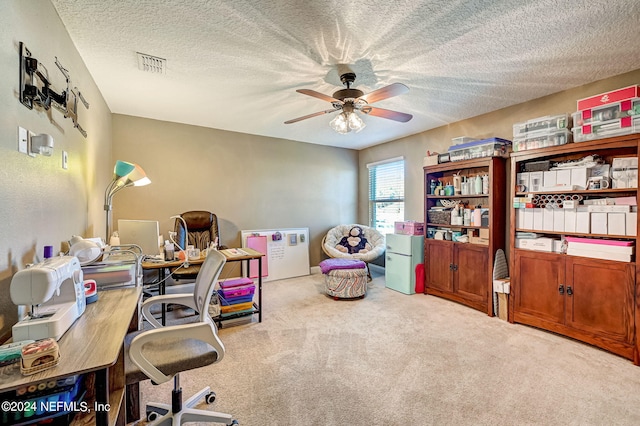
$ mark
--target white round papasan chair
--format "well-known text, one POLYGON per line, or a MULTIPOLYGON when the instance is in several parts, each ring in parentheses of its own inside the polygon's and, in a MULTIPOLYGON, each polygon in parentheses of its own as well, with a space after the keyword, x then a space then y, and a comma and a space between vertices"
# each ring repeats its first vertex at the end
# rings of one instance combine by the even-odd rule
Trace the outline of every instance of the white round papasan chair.
POLYGON ((348 225, 339 225, 329 230, 322 241, 322 249, 330 258, 343 258, 361 260, 368 263, 383 255, 386 247, 384 235, 375 229, 367 226, 356 224, 350 224, 348 225), (357 253, 351 254, 340 251, 336 247, 343 237, 347 236, 353 227, 360 227, 363 231, 364 237, 372 248, 365 253, 357 253))

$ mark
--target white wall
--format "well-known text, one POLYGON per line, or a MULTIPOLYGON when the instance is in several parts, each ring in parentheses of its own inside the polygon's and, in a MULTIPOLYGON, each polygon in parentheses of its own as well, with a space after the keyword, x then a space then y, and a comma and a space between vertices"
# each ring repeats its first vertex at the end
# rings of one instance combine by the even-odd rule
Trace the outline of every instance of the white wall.
POLYGON ((47 0, 1 0, 0 5, 0 156, 2 163, 0 170, 0 342, 17 319, 17 310, 8 297, 11 277, 17 271, 42 257, 44 245, 52 245, 57 252, 73 234, 88 236, 104 228, 104 219, 102 194, 111 176, 111 114, 51 3, 47 0), (46 69, 57 93, 66 88, 65 79, 54 63, 56 57, 70 73, 73 82, 81 91, 90 104, 89 111, 79 105, 79 121, 88 134, 86 139, 74 128, 72 122, 56 110, 45 111, 28 109, 19 102, 19 44, 21 40, 46 69), (24 127, 36 133, 46 133, 52 135, 55 141, 54 156, 32 158, 17 151, 17 126, 24 127), (64 171, 61 166, 62 149, 68 152, 69 168, 64 171))

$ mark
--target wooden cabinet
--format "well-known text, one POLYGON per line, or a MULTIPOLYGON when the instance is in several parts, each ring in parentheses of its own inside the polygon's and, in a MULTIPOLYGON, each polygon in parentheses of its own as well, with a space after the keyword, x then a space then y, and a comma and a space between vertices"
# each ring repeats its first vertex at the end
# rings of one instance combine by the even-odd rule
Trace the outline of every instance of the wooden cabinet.
POLYGON ((425 258, 426 288, 426 293, 447 298, 485 312, 490 308, 486 282, 489 271, 488 264, 488 251, 486 247, 473 244, 465 244, 427 239, 425 243, 429 246, 425 252, 430 254, 425 258))
POLYGON ((500 157, 490 157, 457 162, 446 163, 424 167, 425 197, 425 220, 426 226, 424 252, 425 276, 425 293, 449 299, 493 315, 492 290, 493 263, 496 251, 504 248, 505 234, 505 159, 500 157), (462 203, 470 207, 480 206, 489 213, 484 223, 476 224, 458 225, 429 221, 429 211, 443 206, 443 200, 462 203), (469 179, 476 176, 487 176, 489 186, 486 194, 447 195, 433 194, 431 188, 431 181, 438 181, 445 183, 453 182, 454 174, 469 179), (474 236, 471 242, 464 243, 451 240, 440 240, 434 238, 436 231, 448 234, 478 234, 482 229, 483 237, 474 236))
POLYGON ((543 253, 527 250, 516 250, 515 267, 512 276, 512 298, 514 306, 513 321, 545 329, 590 343, 631 359, 633 355, 635 266, 630 263, 599 260, 553 253, 543 253))
MULTIPOLYGON (((544 252, 517 248, 516 232, 531 232, 561 241, 570 236, 633 242, 637 246, 638 235, 614 235, 599 233, 533 229, 522 226, 523 222, 516 220, 516 209, 512 209, 510 228, 511 288, 509 321, 534 326, 580 340, 633 360, 637 365, 640 361, 638 354, 639 342, 636 331, 639 315, 638 303, 636 299, 636 283, 639 270, 633 254, 631 262, 608 260, 565 254, 566 245, 560 245, 560 252, 544 252)), ((628 136, 513 153, 511 157, 511 178, 512 198, 532 195, 527 192, 517 192, 517 175, 529 163, 541 164, 547 161, 551 164, 577 161, 588 155, 597 155, 609 164, 617 157, 638 158, 638 135, 628 136)), ((564 190, 551 190, 545 187, 534 193, 543 196, 563 195, 585 200, 604 198, 615 199, 624 197, 626 201, 637 199, 637 188, 613 188, 585 190, 571 186, 564 190)))

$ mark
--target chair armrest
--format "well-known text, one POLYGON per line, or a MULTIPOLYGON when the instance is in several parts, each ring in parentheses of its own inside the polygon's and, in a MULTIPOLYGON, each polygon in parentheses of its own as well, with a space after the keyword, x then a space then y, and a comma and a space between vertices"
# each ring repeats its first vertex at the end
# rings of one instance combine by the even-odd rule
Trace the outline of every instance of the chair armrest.
POLYGON ((170 380, 173 376, 168 376, 163 373, 146 358, 142 352, 144 345, 157 339, 174 338, 178 338, 183 340, 190 339, 194 339, 202 341, 211 345, 218 354, 216 363, 222 360, 225 353, 225 349, 223 344, 217 335, 215 325, 209 319, 209 321, 183 325, 168 326, 163 328, 150 330, 144 332, 136 336, 131 342, 129 350, 129 356, 134 363, 156 384, 160 384, 170 380))
POLYGON ((171 303, 189 307, 197 310, 195 303, 193 294, 189 293, 183 293, 179 294, 174 294, 154 296, 144 301, 142 305, 142 313, 145 319, 155 328, 162 328, 163 326, 150 312, 152 306, 164 303, 165 304, 171 303))

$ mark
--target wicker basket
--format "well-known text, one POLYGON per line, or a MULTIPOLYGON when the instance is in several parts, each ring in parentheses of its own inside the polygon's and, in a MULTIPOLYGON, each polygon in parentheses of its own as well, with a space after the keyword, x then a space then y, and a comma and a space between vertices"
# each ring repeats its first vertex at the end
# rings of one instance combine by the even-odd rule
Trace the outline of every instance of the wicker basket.
POLYGON ((438 224, 449 225, 451 218, 451 213, 450 208, 446 210, 428 210, 427 213, 428 218, 428 222, 434 224, 438 224))

